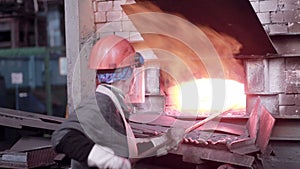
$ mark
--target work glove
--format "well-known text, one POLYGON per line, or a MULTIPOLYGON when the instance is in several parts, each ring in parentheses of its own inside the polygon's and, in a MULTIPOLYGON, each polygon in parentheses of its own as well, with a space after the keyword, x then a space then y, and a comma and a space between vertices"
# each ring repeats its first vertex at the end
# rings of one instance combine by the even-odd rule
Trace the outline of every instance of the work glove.
POLYGON ((152 142, 154 146, 159 146, 163 144, 164 144, 162 147, 157 150, 156 155, 159 156, 164 155, 168 153, 168 151, 172 150, 176 150, 178 145, 183 139, 185 135, 185 130, 181 128, 170 128, 164 135, 157 137, 151 139, 151 143, 152 142))
POLYGON ((131 169, 131 165, 128 159, 117 156, 114 154, 113 150, 107 147, 102 146, 95 144, 89 154, 87 162, 89 167, 97 167, 100 169, 131 169))

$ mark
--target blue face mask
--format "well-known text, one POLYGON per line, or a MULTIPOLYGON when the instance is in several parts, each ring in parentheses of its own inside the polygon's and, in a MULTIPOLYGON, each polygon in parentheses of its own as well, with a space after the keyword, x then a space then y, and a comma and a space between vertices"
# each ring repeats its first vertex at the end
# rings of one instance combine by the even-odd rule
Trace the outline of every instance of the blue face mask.
POLYGON ((113 72, 107 72, 103 73, 101 72, 97 73, 97 78, 99 83, 112 83, 123 80, 126 80, 132 75, 133 69, 132 67, 123 67, 125 68, 120 68, 113 72))

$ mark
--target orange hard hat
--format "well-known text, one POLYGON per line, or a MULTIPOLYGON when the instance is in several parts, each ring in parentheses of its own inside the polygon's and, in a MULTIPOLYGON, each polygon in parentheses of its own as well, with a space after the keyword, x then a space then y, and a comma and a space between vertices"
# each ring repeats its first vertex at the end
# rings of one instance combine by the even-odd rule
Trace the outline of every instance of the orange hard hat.
POLYGON ((121 37, 114 35, 109 35, 97 41, 96 43, 93 47, 90 54, 89 61, 89 68, 92 69, 100 70, 109 69, 115 69, 132 65, 135 63, 134 57, 136 53, 129 41, 121 37))

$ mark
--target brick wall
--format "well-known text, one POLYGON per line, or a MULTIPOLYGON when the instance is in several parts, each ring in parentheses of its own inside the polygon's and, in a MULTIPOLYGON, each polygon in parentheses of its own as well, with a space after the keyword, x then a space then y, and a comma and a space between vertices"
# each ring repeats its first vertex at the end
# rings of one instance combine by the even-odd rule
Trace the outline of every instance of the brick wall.
MULTIPOLYGON (((247 112, 250 112, 253 107, 253 103, 257 97, 261 98, 262 102, 265 106, 272 114, 276 114, 282 116, 291 115, 295 115, 299 116, 300 112, 300 66, 300 59, 296 52, 292 52, 294 57, 279 56, 269 59, 260 59, 246 60, 245 63, 247 79, 246 87, 247 97, 247 112)), ((279 34, 288 35, 295 35, 300 34, 300 0, 249 0, 258 17, 266 31, 270 35, 275 35, 279 34)), ((294 45, 295 44, 290 36, 289 38, 281 43, 281 47, 284 46, 284 51, 279 51, 284 54, 290 53, 290 50, 298 51, 294 45)))
POLYGON ((129 19, 127 15, 122 11, 121 5, 126 4, 131 4, 136 2, 133 0, 93 0, 94 19, 95 21, 96 29, 100 36, 100 37, 103 36, 111 34, 115 34, 119 36, 123 37, 129 40, 130 41, 136 41, 143 40, 141 36, 137 31, 133 24, 129 19))
POLYGON ((277 34, 296 34, 300 33, 300 0, 249 0, 252 5, 258 17, 265 29, 270 35, 277 34))
POLYGON ((299 115, 300 113, 300 57, 285 58, 281 58, 261 59, 255 59, 245 60, 246 73, 247 77, 246 82, 247 104, 247 112, 249 113, 252 109, 256 98, 260 97, 263 104, 272 114, 276 114, 281 116, 290 115, 299 115))

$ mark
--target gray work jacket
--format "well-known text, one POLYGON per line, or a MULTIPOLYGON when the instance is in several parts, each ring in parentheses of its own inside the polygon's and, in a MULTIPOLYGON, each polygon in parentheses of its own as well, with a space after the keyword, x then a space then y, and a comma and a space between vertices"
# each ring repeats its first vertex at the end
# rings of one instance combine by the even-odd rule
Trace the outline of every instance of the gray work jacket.
MULTIPOLYGON (((60 142, 63 137, 72 129, 78 130, 83 133, 93 141, 97 144, 111 148, 115 153, 116 155, 127 158, 128 156, 128 148, 126 135, 116 131, 115 129, 111 127, 105 119, 103 115, 108 112, 103 112, 103 106, 101 102, 101 94, 97 93, 84 99, 83 98, 81 103, 77 107, 74 112, 70 114, 68 118, 61 126, 61 127, 52 134, 52 142, 53 146, 57 146, 60 142)), ((82 164, 72 159, 71 165, 72 169, 81 169, 90 168, 86 164, 82 164)))

